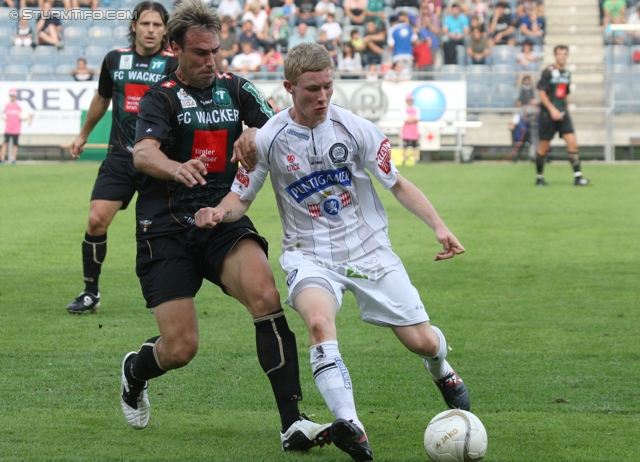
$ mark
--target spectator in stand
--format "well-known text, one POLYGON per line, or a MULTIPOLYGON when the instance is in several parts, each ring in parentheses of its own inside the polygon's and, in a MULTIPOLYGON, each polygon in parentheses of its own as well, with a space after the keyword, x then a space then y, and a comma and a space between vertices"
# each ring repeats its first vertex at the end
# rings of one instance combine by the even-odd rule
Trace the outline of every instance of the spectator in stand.
MULTIPOLYGON (((265 45, 265 52, 262 57, 262 71, 270 73, 279 73, 283 72, 284 60, 282 54, 277 51, 273 45, 265 45)), ((275 78, 278 76, 274 76, 271 78, 275 78)))
POLYGON ((420 7, 420 15, 416 21, 416 26, 420 28, 425 28, 421 21, 423 16, 428 13, 430 17, 430 26, 435 34, 440 34, 441 26, 442 3, 441 0, 424 0, 420 7))
POLYGON ((335 16, 336 6, 333 0, 321 0, 317 2, 314 9, 315 13, 316 23, 316 27, 319 28, 327 21, 327 15, 330 14, 334 15, 335 20, 335 16))
POLYGON ((33 115, 22 106, 17 100, 18 93, 17 89, 10 89, 9 92, 10 101, 5 106, 2 112, 1 118, 5 121, 5 128, 4 141, 0 153, 0 164, 4 163, 6 158, 9 141, 12 140, 13 144, 11 159, 12 164, 16 163, 18 151, 18 141, 21 130, 21 123, 27 114, 30 126, 32 122, 33 115))
POLYGON ((517 18, 520 19, 528 15, 534 9, 539 17, 544 17, 544 8, 542 0, 518 0, 517 11, 517 18))
MULTIPOLYGON (((26 8, 33 9, 42 9, 43 5, 43 0, 19 0, 19 9, 21 10, 26 8)), ((5 1, 9 7, 14 8, 15 6, 15 0, 5 0, 5 1)))
POLYGON ((490 4, 485 0, 474 0, 470 8, 470 16, 477 17, 480 22, 484 23, 488 17, 488 15, 490 8, 490 4))
POLYGON ((378 65, 374 63, 372 63, 367 66, 365 74, 365 79, 368 81, 378 81, 380 76, 379 72, 378 65))
POLYGON ((343 7, 346 17, 348 17, 351 25, 364 25, 365 22, 368 0, 344 0, 343 7))
POLYGON ((525 40, 522 45, 521 51, 516 55, 517 66, 519 72, 534 72, 538 70, 538 66, 540 59, 540 55, 533 50, 533 44, 530 40, 525 40))
POLYGON ((263 8, 260 2, 256 0, 253 0, 250 4, 249 9, 242 17, 243 24, 249 20, 253 25, 253 31, 258 41, 259 46, 264 48, 267 44, 271 44, 272 42, 269 35, 269 27, 268 14, 263 8))
POLYGON ((268 15, 270 11, 269 8, 269 1, 267 0, 252 0, 250 1, 245 1, 244 6, 244 13, 248 12, 250 8, 253 1, 258 1, 260 4, 262 8, 266 10, 266 11, 268 15))
POLYGON ((365 47, 364 43, 364 39, 360 35, 360 31, 357 29, 352 29, 349 34, 349 39, 348 41, 355 51, 362 54, 365 47))
POLYGON ((350 43, 343 43, 342 52, 338 57, 338 70, 341 74, 340 78, 345 79, 361 79, 363 76, 363 71, 362 60, 360 54, 354 50, 350 43))
POLYGON ((442 32, 444 44, 443 47, 445 64, 464 64, 462 63, 457 63, 457 53, 456 49, 457 45, 464 45, 464 40, 469 34, 469 18, 460 12, 460 6, 456 3, 451 4, 451 14, 446 15, 443 22, 442 32))
POLYGON ((28 47, 32 46, 33 42, 33 34, 32 29, 27 20, 23 18, 20 18, 17 28, 15 37, 13 42, 14 46, 18 47, 23 46, 28 47))
POLYGON ((55 46, 59 48, 63 47, 62 36, 62 24, 59 18, 49 14, 52 6, 51 0, 44 0, 42 14, 42 16, 37 23, 36 27, 38 32, 38 45, 48 45, 55 46))
POLYGON ((274 45, 278 46, 286 51, 288 42, 289 32, 289 24, 287 20, 286 20, 282 11, 277 11, 273 14, 273 18, 271 22, 269 33, 270 38, 273 42, 274 45))
POLYGON ((262 64, 262 56, 252 48, 251 42, 247 41, 240 43, 241 52, 234 57, 230 65, 231 71, 237 73, 250 73, 259 71, 262 64))
POLYGON ((329 13, 326 18, 326 22, 323 23, 318 29, 327 33, 327 40, 339 42, 342 35, 342 28, 340 24, 335 20, 335 14, 329 13))
POLYGON ((234 19, 229 16, 223 16, 221 23, 221 31, 219 35, 220 45, 220 54, 219 52, 220 61, 226 60, 227 64, 230 63, 233 58, 239 51, 238 40, 233 23, 234 25, 234 19))
POLYGON ((420 110, 413 105, 414 97, 410 92, 406 97, 405 117, 401 132, 401 136, 403 145, 403 150, 402 155, 404 164, 412 165, 420 161, 419 157, 418 144, 420 136, 419 135, 418 123, 420 120, 420 110), (407 148, 412 147, 412 159, 407 158, 407 148))
POLYGON ((316 18, 315 7, 317 3, 317 0, 295 0, 295 2, 297 9, 295 20, 295 26, 301 23, 305 23, 309 26, 316 26, 316 18))
POLYGON ((221 0, 217 8, 217 13, 221 19, 227 17, 233 19, 231 24, 234 28, 238 23, 239 19, 243 13, 243 8, 238 0, 221 0))
POLYGON ((15 4, 14 0, 6 0, 2 1, 0 0, 0 7, 15 8, 15 4))
POLYGON ((440 32, 439 21, 439 16, 434 23, 434 15, 431 11, 432 5, 425 2, 420 7, 420 15, 416 19, 415 26, 420 30, 427 28, 434 34, 438 36, 440 32))
POLYGON ((294 0, 284 0, 284 5, 283 3, 282 9, 283 17, 288 21, 289 29, 293 30, 296 26, 297 7, 294 0))
POLYGON ((99 75, 100 72, 93 69, 88 68, 85 58, 79 58, 77 61, 77 67, 70 72, 76 81, 89 81, 93 80, 94 75, 99 75))
POLYGON ((390 27, 387 40, 387 43, 391 50, 392 54, 392 63, 403 61, 405 69, 411 69, 413 66, 413 44, 418 41, 418 37, 409 23, 409 19, 407 13, 401 11, 397 16, 396 22, 390 27))
POLYGON ((515 45, 515 40, 514 36, 515 32, 515 21, 511 14, 508 4, 499 1, 495 6, 493 15, 489 27, 489 31, 494 45, 515 45))
POLYGON ((383 25, 378 26, 374 21, 367 21, 364 36, 362 40, 364 47, 364 51, 362 52, 363 62, 364 65, 376 64, 378 65, 382 63, 382 59, 386 42, 386 32, 383 25))
POLYGON ((478 65, 482 65, 487 64, 487 57, 490 51, 489 42, 487 36, 477 27, 472 28, 471 36, 468 42, 467 50, 467 54, 471 60, 471 64, 478 65))
POLYGON ((98 0, 71 0, 71 8, 73 9, 88 8, 92 10, 94 10, 98 8, 98 0))
POLYGON ((242 23, 241 32, 238 38, 238 43, 247 42, 245 41, 251 42, 252 50, 258 50, 260 46, 259 41, 254 31, 254 25, 252 21, 246 21, 242 23))
POLYGON ((532 76, 528 74, 523 74, 521 77, 521 81, 518 87, 518 94, 517 99, 515 105, 519 107, 533 104, 538 105, 537 94, 537 90, 533 86, 532 82, 533 82, 532 76))
MULTIPOLYGON (((422 35, 418 34, 419 40, 414 46, 413 52, 414 54, 414 66, 417 71, 423 73, 432 73, 434 69, 434 61, 432 49, 433 46, 431 37, 427 35, 422 35)), ((429 80, 433 79, 431 74, 419 77, 420 80, 429 80)))
POLYGON ((637 28, 634 32, 633 30, 628 32, 628 37, 631 45, 635 45, 640 44, 640 0, 636 7, 636 11, 630 14, 627 21, 628 24, 632 24, 637 26, 637 28))
POLYGON ((324 47, 328 52, 334 61, 334 65, 338 66, 337 65, 338 59, 338 45, 336 41, 332 41, 328 40, 326 31, 320 29, 319 33, 319 37, 317 43, 324 47))
POLYGON ((624 23, 623 19, 619 16, 612 16, 609 20, 605 28, 605 43, 609 45, 620 45, 625 44, 626 34, 623 30, 613 30, 612 25, 624 23))
POLYGON ((373 19, 376 23, 378 25, 387 18, 385 12, 384 14, 384 9, 386 5, 385 0, 368 0, 365 14, 366 16, 365 21, 373 19))
POLYGON ((316 37, 311 33, 307 29, 308 27, 306 23, 302 22, 294 29, 294 32, 289 36, 288 43, 288 50, 301 43, 310 42, 316 42, 316 37))
POLYGON ((613 17, 621 17, 626 18, 626 0, 605 0, 602 5, 604 17, 603 22, 605 26, 610 22, 613 17))
POLYGON ((405 67, 403 61, 396 61, 390 69, 386 71, 383 77, 383 80, 397 82, 411 80, 411 74, 410 70, 405 67))
POLYGON ((537 15, 537 9, 531 8, 528 15, 522 18, 519 27, 521 40, 530 40, 533 44, 542 46, 545 28, 545 20, 537 15))

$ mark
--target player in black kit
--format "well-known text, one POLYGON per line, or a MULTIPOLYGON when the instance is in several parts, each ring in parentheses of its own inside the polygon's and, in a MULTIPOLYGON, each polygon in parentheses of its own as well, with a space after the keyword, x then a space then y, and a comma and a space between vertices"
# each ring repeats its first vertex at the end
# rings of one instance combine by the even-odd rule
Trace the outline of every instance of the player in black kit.
POLYGON ((136 269, 148 307, 153 308, 160 335, 147 340, 138 351, 127 353, 122 364, 121 406, 127 422, 136 429, 145 428, 149 419, 148 381, 170 370, 186 366, 198 351, 198 327, 194 298, 205 278, 245 305, 253 318, 259 363, 271 382, 282 423, 281 442, 284 450, 304 450, 329 442, 330 424, 316 424, 300 414, 297 402, 302 399, 295 336, 288 326, 267 257, 267 243, 257 232, 248 217, 210 230, 195 227, 194 215, 202 207, 215 206, 229 191, 237 170, 233 157, 234 142, 241 136, 242 124, 258 129, 274 112, 251 82, 234 75, 216 72, 215 64, 220 48, 220 21, 215 12, 200 0, 185 0, 174 8, 168 23, 168 33, 179 63, 178 69, 149 90, 141 101, 133 156, 136 167, 147 174, 136 204, 138 250, 136 269))
POLYGON ((144 175, 134 168, 132 155, 139 101, 149 87, 176 69, 177 61, 167 44, 166 29, 169 14, 160 3, 145 1, 135 7, 129 36, 131 47, 110 51, 103 60, 98 89, 92 101, 84 124, 79 135, 70 146, 70 152, 73 157, 79 157, 90 134, 112 103, 112 124, 107 157, 100 167, 91 198, 88 224, 82 247, 83 266, 85 289, 67 308, 68 313, 80 314, 87 311, 94 312, 101 302, 98 281, 107 250, 107 229, 118 211, 127 207, 135 192, 140 189, 144 175))
POLYGON ((569 48, 565 45, 559 45, 554 48, 555 64, 548 66, 543 72, 537 87, 541 103, 539 133, 540 140, 536 158, 537 179, 536 186, 547 186, 543 176, 545 157, 549 149, 550 142, 557 131, 566 142, 569 161, 574 169, 574 185, 579 186, 589 185, 590 181, 582 176, 580 161, 578 153, 578 146, 572 122, 568 109, 568 95, 570 91, 570 71, 565 68, 569 48))

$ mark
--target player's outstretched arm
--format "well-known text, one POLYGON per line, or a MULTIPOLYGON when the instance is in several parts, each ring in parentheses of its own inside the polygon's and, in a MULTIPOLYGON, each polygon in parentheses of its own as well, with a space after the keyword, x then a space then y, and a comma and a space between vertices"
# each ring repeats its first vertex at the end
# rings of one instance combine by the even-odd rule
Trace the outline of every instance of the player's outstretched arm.
POLYGON ((230 161, 233 163, 240 162, 243 167, 249 172, 253 171, 257 163, 256 152, 257 154, 257 147, 255 141, 255 136, 258 129, 254 127, 244 130, 240 137, 235 141, 233 149, 233 156, 230 161))
POLYGON ((206 181, 203 177, 207 174, 206 163, 206 155, 202 155, 197 159, 191 159, 185 163, 181 163, 170 159, 160 150, 161 142, 152 138, 144 138, 136 143, 134 147, 133 156, 134 164, 137 169, 155 178, 182 183, 191 188, 199 184, 202 186, 206 185, 206 181))
POLYGON ((245 215, 252 202, 247 200, 241 200, 239 195, 233 192, 229 192, 216 207, 201 208, 195 215, 195 221, 197 226, 201 228, 212 228, 222 222, 233 222, 238 220, 245 215))
POLYGON ((455 236, 447 227, 441 219, 433 206, 424 194, 412 183, 397 173, 397 183, 390 189, 393 194, 400 204, 423 221, 434 230, 436 238, 443 246, 443 252, 438 252, 433 260, 437 261, 451 258, 466 251, 455 236))
POLYGON ((84 123, 80 133, 70 145, 70 155, 75 158, 78 158, 84 150, 84 147, 90 134, 98 123, 106 113, 111 102, 110 98, 103 98, 97 91, 92 100, 84 123))

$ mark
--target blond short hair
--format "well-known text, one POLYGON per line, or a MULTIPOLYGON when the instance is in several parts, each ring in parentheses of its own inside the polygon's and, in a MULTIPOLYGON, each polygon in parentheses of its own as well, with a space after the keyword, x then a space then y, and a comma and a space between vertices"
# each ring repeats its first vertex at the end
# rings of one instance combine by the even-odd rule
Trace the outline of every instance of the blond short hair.
POLYGON ((297 45, 287 52, 284 62, 284 71, 285 79, 296 85, 300 76, 306 72, 312 72, 323 71, 327 69, 334 70, 334 63, 332 58, 326 49, 322 46, 316 43, 307 42, 297 45))
POLYGON ((221 21, 214 9, 205 4, 202 0, 184 0, 172 9, 167 26, 167 31, 170 42, 174 41, 184 48, 184 37, 189 29, 206 30, 213 32, 219 35, 221 30, 221 21))

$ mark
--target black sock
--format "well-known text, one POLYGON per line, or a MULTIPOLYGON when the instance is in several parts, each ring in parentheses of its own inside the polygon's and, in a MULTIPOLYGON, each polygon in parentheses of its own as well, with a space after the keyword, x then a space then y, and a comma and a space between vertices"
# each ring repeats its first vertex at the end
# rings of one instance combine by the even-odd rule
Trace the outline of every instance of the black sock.
POLYGON ((102 264, 106 256, 107 248, 107 234, 99 236, 92 236, 85 232, 85 237, 82 246, 83 266, 85 286, 85 291, 90 292, 97 296, 99 291, 98 286, 98 282, 102 264))
POLYGON ((537 174, 541 177, 542 177, 545 163, 545 157, 547 156, 543 156, 538 153, 536 156, 536 168, 537 174))
POLYGON ((299 419, 298 401, 302 400, 302 393, 299 378, 299 367, 295 335, 289 328, 283 309, 277 312, 254 320, 254 324, 256 328, 256 343, 259 362, 270 381, 281 418, 282 432, 286 431, 291 425, 299 419))
POLYGON ((132 355, 125 365, 125 374, 131 385, 138 386, 143 386, 146 381, 162 375, 167 372, 160 367, 155 350, 155 346, 161 337, 157 336, 146 341, 135 356, 132 355))
MULTIPOLYGON (((577 174, 581 172, 581 165, 578 153, 574 153, 568 152, 568 159, 573 168, 575 174, 576 173, 577 174)), ((582 176, 580 175, 575 175, 578 176, 582 176)))

